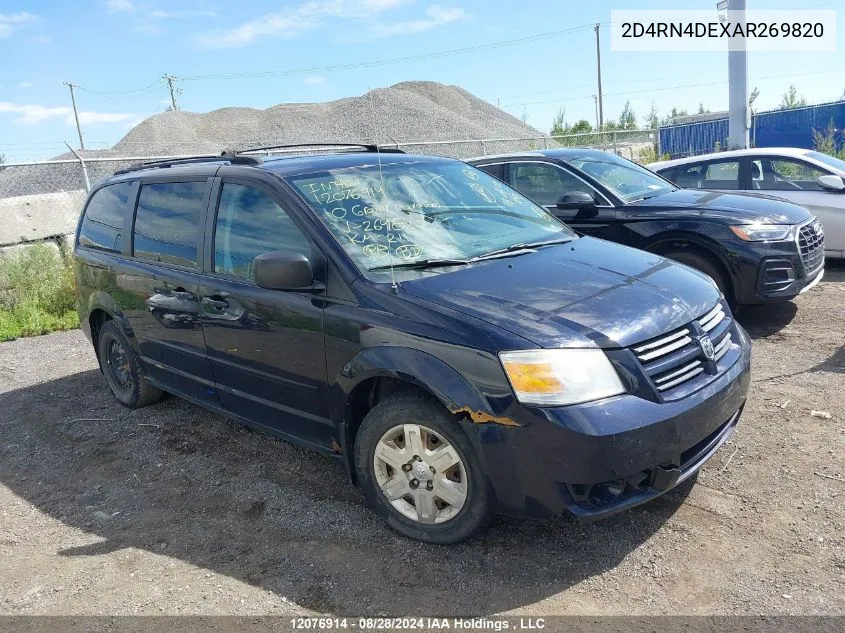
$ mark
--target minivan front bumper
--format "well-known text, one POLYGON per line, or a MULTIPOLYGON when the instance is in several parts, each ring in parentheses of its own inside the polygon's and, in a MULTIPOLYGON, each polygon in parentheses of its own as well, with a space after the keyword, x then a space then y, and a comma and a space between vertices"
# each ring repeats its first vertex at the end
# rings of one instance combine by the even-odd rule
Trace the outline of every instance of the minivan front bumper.
POLYGON ((742 327, 736 326, 741 355, 732 366, 699 391, 677 401, 660 403, 629 395, 574 406, 551 408, 531 408, 515 405, 507 412, 519 426, 465 424, 484 463, 491 489, 497 500, 499 512, 524 516, 541 517, 570 513, 583 518, 598 518, 611 515, 657 497, 695 474, 733 433, 745 402, 750 380, 750 342, 742 327))

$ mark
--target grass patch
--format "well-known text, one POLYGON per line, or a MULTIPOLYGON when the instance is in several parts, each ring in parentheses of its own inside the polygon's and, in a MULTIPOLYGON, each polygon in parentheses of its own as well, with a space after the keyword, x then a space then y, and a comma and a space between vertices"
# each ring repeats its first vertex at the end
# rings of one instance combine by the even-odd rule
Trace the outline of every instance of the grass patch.
POLYGON ((40 335, 54 331, 76 328, 79 324, 75 301, 75 291, 72 267, 68 256, 45 244, 38 244, 21 249, 15 254, 0 256, 0 342, 27 336, 40 335))

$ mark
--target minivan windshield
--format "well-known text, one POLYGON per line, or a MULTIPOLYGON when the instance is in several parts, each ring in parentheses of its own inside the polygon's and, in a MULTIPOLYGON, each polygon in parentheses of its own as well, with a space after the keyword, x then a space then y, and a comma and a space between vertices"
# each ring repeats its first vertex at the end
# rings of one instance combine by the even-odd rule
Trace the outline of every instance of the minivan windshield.
POLYGON ((566 241, 577 238, 571 230, 536 204, 480 170, 456 161, 402 159, 393 162, 385 155, 383 164, 362 165, 313 172, 288 179, 363 272, 398 266, 460 264, 487 254, 553 241, 566 241))
POLYGON ((579 155, 566 155, 565 161, 593 178, 610 190, 626 203, 630 203, 668 193, 677 189, 667 181, 635 163, 627 160, 609 152, 592 152, 579 155))

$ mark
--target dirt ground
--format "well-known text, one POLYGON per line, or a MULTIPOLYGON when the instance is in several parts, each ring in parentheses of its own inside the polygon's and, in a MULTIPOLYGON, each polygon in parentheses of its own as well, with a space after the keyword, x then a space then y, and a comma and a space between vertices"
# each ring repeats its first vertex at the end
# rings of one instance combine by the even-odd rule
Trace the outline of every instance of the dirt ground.
POLYGON ((321 612, 349 615, 638 614, 844 614, 845 602, 845 268, 829 268, 826 281, 794 302, 747 311, 741 318, 754 338, 753 385, 737 435, 704 468, 696 485, 687 484, 651 504, 600 523, 581 524, 566 518, 541 523, 499 518, 483 536, 449 549, 408 541, 393 533, 363 505, 361 495, 349 485, 339 463, 246 429, 175 398, 135 412, 123 408, 108 393, 88 341, 77 331, 0 344, 0 614, 283 614, 321 612))

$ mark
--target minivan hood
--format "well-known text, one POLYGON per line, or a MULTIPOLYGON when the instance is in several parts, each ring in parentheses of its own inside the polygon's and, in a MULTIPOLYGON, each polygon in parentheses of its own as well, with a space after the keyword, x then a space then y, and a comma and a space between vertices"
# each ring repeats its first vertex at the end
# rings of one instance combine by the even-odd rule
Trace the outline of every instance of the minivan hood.
POLYGON ((653 254, 593 238, 579 238, 563 245, 546 247, 532 253, 488 261, 450 272, 402 282, 402 289, 411 295, 461 312, 496 325, 546 348, 595 346, 608 348, 628 346, 678 328, 703 315, 718 302, 719 292, 707 277, 687 267, 653 254))
POLYGON ((694 189, 680 189, 662 195, 629 204, 628 208, 634 207, 641 211, 648 209, 659 210, 669 208, 690 210, 700 209, 703 215, 715 216, 742 223, 798 224, 811 219, 812 215, 804 208, 773 196, 749 192, 736 194, 694 189))

